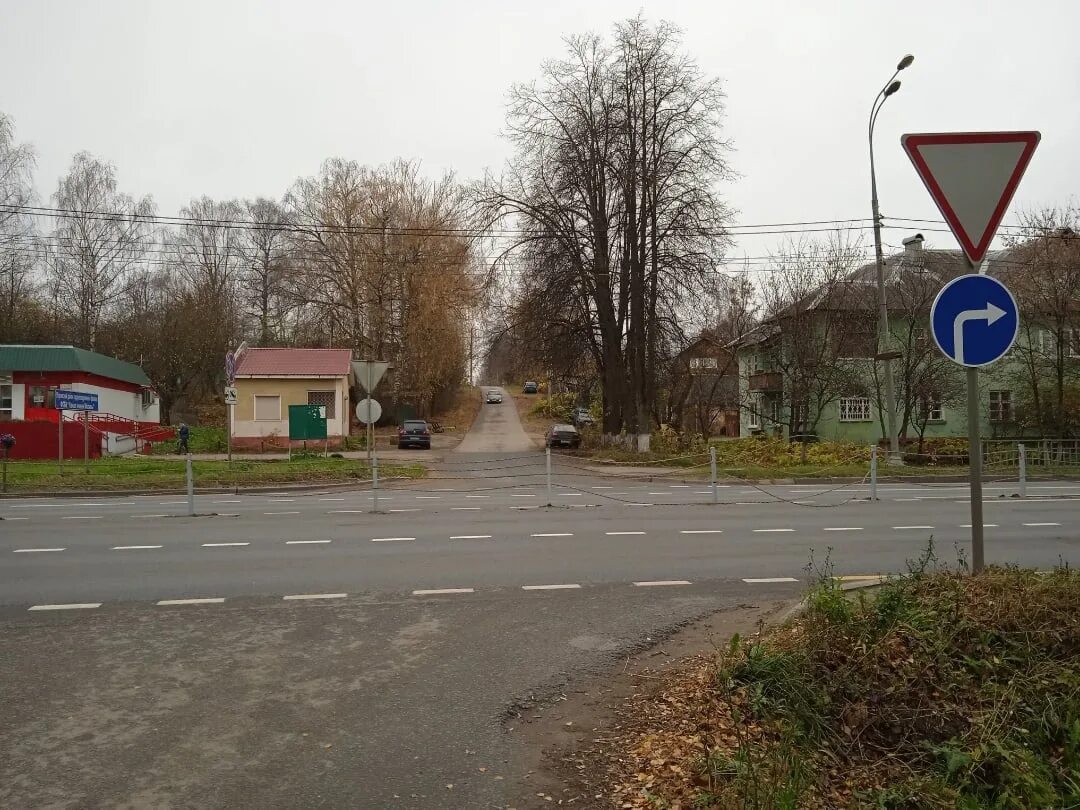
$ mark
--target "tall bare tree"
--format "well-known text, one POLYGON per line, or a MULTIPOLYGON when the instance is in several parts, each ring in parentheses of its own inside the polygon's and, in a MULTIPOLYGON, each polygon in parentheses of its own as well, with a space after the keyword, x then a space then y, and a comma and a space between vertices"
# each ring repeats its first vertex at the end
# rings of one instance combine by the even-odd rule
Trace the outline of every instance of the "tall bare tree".
POLYGON ((680 32, 666 22, 652 27, 638 17, 616 27, 611 45, 594 36, 570 38, 565 59, 544 64, 542 83, 512 87, 507 132, 516 152, 501 180, 486 183, 480 198, 494 219, 513 221, 525 234, 509 245, 528 265, 529 281, 521 295, 548 318, 535 321, 533 333, 555 323, 563 339, 573 341, 590 353, 600 375, 604 404, 603 430, 611 438, 626 428, 641 449, 647 448, 658 369, 667 348, 679 342, 681 311, 707 294, 707 279, 725 248, 724 221, 729 213, 716 194, 717 182, 729 176, 719 127, 723 98, 718 81, 704 77, 693 61, 681 53, 680 32))
POLYGON ((290 307, 287 295, 290 267, 290 244, 289 231, 284 208, 277 202, 266 197, 244 202, 245 216, 250 225, 242 231, 240 248, 243 255, 243 264, 239 284, 251 335, 263 346, 286 340, 286 320, 290 307))
POLYGON ((142 261, 150 244, 152 231, 148 218, 154 214, 154 204, 149 196, 138 200, 118 190, 115 166, 82 152, 75 156, 69 173, 61 179, 52 200, 64 213, 53 235, 54 250, 49 263, 49 269, 61 310, 73 320, 73 337, 80 344, 92 349, 96 346, 98 328, 112 306, 124 292, 128 274, 142 261))

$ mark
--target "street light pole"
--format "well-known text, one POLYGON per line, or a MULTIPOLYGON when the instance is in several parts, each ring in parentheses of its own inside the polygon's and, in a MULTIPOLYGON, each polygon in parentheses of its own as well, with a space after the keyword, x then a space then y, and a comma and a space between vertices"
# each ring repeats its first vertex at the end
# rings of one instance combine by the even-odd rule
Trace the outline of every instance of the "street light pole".
POLYGON ((876 180, 873 137, 877 116, 886 99, 900 89, 900 83, 895 77, 915 60, 910 53, 901 59, 893 75, 878 94, 872 106, 868 129, 871 182, 873 227, 874 232, 879 326, 879 349, 877 358, 883 362, 884 388, 886 415, 886 428, 888 433, 889 449, 887 460, 889 464, 901 464, 897 421, 897 405, 892 361, 899 355, 891 347, 884 269, 884 259, 881 235, 881 221, 876 180))

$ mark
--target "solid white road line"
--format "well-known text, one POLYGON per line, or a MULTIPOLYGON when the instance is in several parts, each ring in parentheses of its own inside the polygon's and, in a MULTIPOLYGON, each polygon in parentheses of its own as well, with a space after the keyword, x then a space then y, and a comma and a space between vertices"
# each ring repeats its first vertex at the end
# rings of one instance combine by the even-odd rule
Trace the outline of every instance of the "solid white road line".
POLYGON ((64 516, 60 519, 71 520, 89 520, 102 519, 103 516, 64 516))
POLYGON ((249 542, 213 542, 209 543, 202 543, 202 547, 238 547, 251 545, 249 542))
POLYGON ((722 533, 723 530, 717 529, 705 529, 701 530, 681 530, 680 533, 683 534, 715 534, 722 533))
POLYGON ((552 537, 566 537, 575 536, 571 533, 534 533, 529 536, 535 538, 552 537))
POLYGON ((581 584, 552 584, 550 585, 528 585, 522 586, 522 589, 527 591, 538 590, 551 590, 574 589, 581 589, 581 584))
POLYGON ((125 545, 121 546, 115 546, 110 549, 112 550, 139 550, 160 549, 164 547, 161 545, 125 545))
POLYGON ((785 582, 798 582, 798 579, 793 577, 769 577, 765 578, 745 578, 742 580, 744 583, 753 584, 780 583, 785 582))
POLYGON ((492 538, 492 535, 457 535, 455 536, 450 536, 450 540, 471 539, 488 539, 492 538))
POLYGON ((909 525, 907 526, 894 526, 890 528, 897 530, 930 530, 936 528, 931 525, 909 525))
POLYGON ((28 610, 33 611, 62 610, 77 609, 93 609, 101 607, 102 603, 70 603, 68 604, 53 604, 35 605, 28 608, 28 610))
POLYGON ((1040 527, 1059 526, 1062 524, 1055 522, 1034 522, 1032 523, 1024 523, 1020 525, 1028 527, 1040 527))
POLYGON ((693 584, 689 581, 685 580, 669 580, 665 581, 642 581, 634 582, 633 585, 639 587, 672 586, 688 585, 693 584))
POLYGON ((300 594, 288 595, 282 596, 283 600, 307 600, 330 599, 335 599, 346 598, 348 594, 344 593, 322 593, 320 594, 300 594))
POLYGON ((861 531, 864 529, 861 527, 824 527, 823 531, 861 531))
POLYGON ((414 537, 385 537, 381 538, 372 538, 370 542, 386 542, 407 541, 411 541, 417 539, 414 537))
POLYGON ((792 528, 768 528, 766 529, 754 529, 753 532, 762 533, 794 532, 796 530, 792 528))
POLYGON ((444 589, 424 589, 412 591, 412 594, 417 596, 426 595, 459 594, 467 594, 475 592, 473 588, 448 588, 444 589))
POLYGON ((644 535, 647 533, 644 531, 610 531, 605 533, 605 535, 612 536, 635 535, 644 535))
POLYGON ((12 553, 31 553, 54 552, 61 552, 66 550, 65 548, 59 547, 57 548, 30 548, 14 549, 12 553))
POLYGON ((332 541, 329 539, 320 539, 318 540, 302 540, 284 541, 288 544, 327 544, 332 541))
POLYGON ((225 598, 192 598, 188 599, 177 599, 159 600, 156 604, 160 606, 185 605, 208 604, 220 604, 225 602, 225 598))
POLYGON ((481 507, 451 507, 451 511, 478 511, 481 507))

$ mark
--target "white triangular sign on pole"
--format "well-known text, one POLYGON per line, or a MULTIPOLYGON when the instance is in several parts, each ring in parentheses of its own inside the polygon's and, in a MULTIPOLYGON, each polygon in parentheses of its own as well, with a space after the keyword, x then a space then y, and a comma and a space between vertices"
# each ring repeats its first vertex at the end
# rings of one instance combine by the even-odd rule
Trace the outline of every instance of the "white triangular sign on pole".
POLYGON ((1041 137, 1037 131, 987 132, 908 134, 901 136, 901 144, 972 265, 980 263, 984 257, 1041 137))
POLYGON ((389 363, 382 361, 352 361, 352 368, 358 384, 367 393, 372 393, 389 367, 389 363))

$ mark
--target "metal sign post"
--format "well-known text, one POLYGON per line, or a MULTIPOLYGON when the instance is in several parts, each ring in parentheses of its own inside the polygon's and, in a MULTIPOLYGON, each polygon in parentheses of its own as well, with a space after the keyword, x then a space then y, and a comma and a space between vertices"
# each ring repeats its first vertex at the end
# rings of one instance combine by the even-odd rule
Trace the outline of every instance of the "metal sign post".
POLYGON ((84 470, 89 473, 89 432, 88 428, 89 418, 89 411, 83 411, 84 445, 84 470))
POLYGON ((982 462, 979 369, 1004 357, 1015 341, 1019 327, 1019 312, 1015 299, 1002 282, 978 272, 1001 221, 1041 137, 1037 131, 906 134, 901 137, 902 146, 966 256, 971 272, 947 283, 935 298, 930 312, 931 332, 941 352, 959 365, 966 367, 972 546, 972 573, 979 573, 985 565, 982 490, 982 462))
POLYGON ((63 411, 59 411, 58 430, 58 465, 60 474, 64 473, 63 472, 64 445, 63 436, 64 418, 63 411))
MULTIPOLYGON (((358 384, 366 393, 369 399, 373 396, 374 390, 389 367, 389 363, 384 361, 352 361, 352 368, 358 384)), ((365 434, 367 450, 367 460, 370 470, 372 463, 374 432, 374 423, 381 416, 381 412, 371 420, 366 422, 367 426, 365 434)), ((359 415, 359 406, 357 407, 358 418, 364 421, 359 415)))

